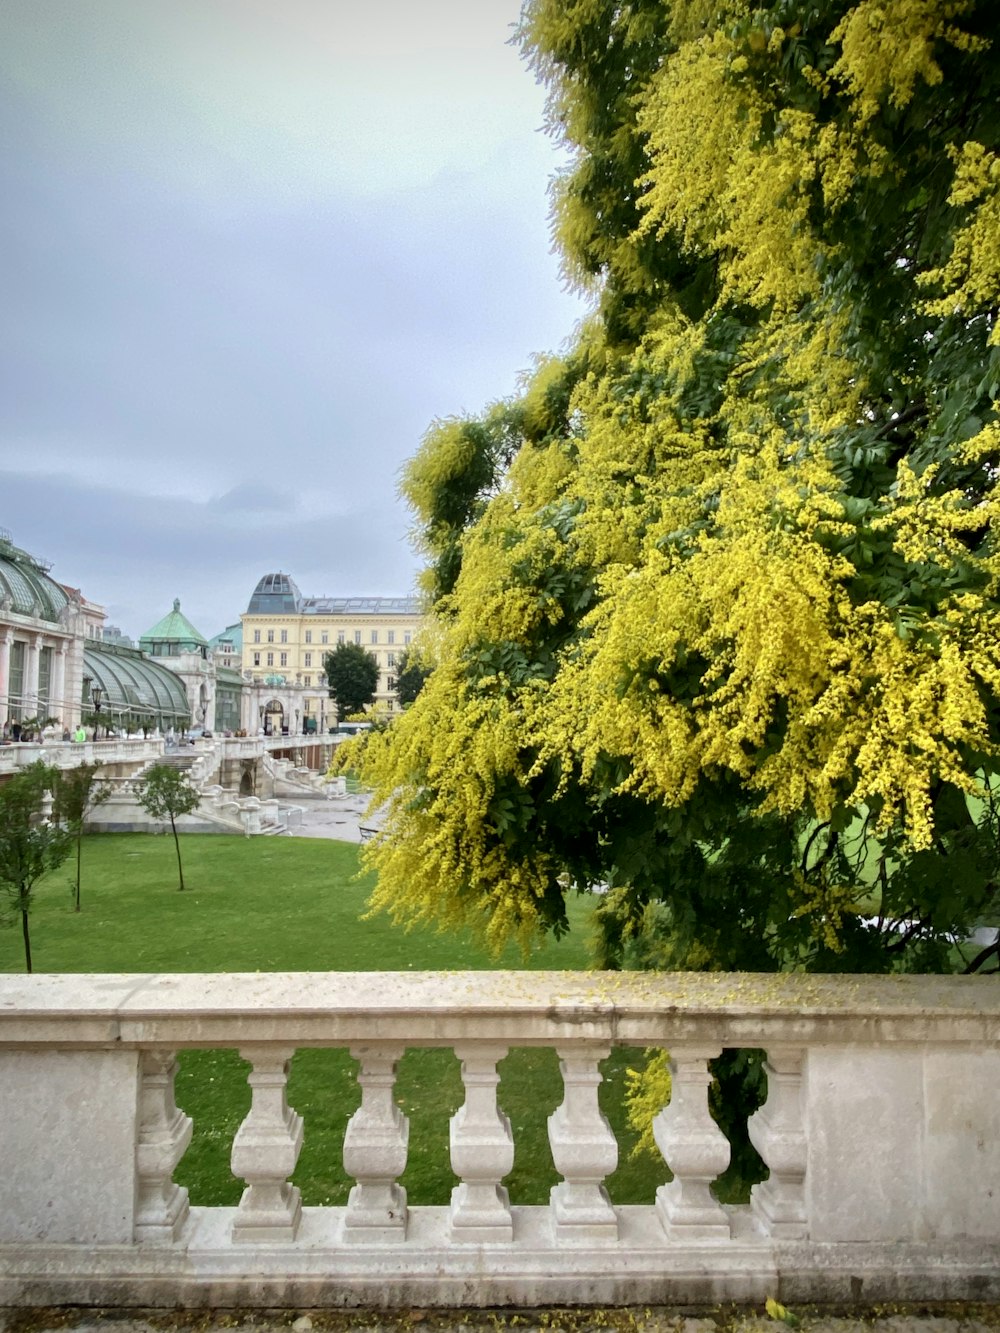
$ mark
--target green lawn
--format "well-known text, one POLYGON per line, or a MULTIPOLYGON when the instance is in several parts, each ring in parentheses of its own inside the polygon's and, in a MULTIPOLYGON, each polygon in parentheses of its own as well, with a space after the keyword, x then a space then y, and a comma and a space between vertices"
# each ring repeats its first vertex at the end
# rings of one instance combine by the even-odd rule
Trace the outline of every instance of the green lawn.
MULTIPOLYGON (((362 920, 371 883, 358 879, 358 848, 329 840, 185 835, 181 844, 187 890, 178 893, 174 846, 170 836, 96 835, 84 840, 82 913, 72 911, 72 860, 39 884, 31 917, 33 964, 38 972, 278 971, 533 968, 577 969, 587 967, 588 899, 571 902, 571 932, 525 959, 513 948, 496 961, 467 939, 422 928, 404 933, 384 919, 362 920)), ((197 1204, 236 1203, 244 1186, 228 1170, 232 1138, 249 1105, 245 1065, 233 1051, 185 1052, 177 1082, 177 1100, 195 1120, 194 1141, 175 1174, 197 1204)), ((295 1055, 289 1083, 289 1101, 305 1118, 305 1143, 294 1178, 307 1204, 344 1203, 351 1182, 342 1171, 343 1128, 359 1101, 354 1062, 345 1051, 304 1050, 295 1055)), ((411 1120, 409 1161, 403 1180, 411 1203, 446 1203, 455 1180, 448 1163, 448 1118, 463 1101, 458 1061, 450 1050, 412 1050, 401 1061, 396 1097, 411 1120)), ((500 1103, 512 1122, 516 1148, 515 1167, 506 1181, 514 1203, 542 1203, 557 1179, 548 1148, 545 1120, 561 1099, 561 1082, 553 1050, 513 1050, 501 1066, 500 1103)), ((661 1161, 628 1158, 632 1140, 621 1111, 626 1067, 641 1058, 638 1052, 616 1051, 605 1064, 601 1103, 619 1138, 621 1165, 607 1185, 617 1202, 648 1202, 667 1173, 661 1161)), ((0 971, 22 970, 20 929, 0 931, 0 971)))

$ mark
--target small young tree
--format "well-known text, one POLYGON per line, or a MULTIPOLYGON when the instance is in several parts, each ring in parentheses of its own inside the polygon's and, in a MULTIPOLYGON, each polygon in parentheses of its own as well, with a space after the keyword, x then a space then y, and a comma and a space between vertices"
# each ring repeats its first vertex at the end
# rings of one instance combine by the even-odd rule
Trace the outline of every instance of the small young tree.
POLYGON ((87 818, 91 812, 111 797, 112 788, 98 783, 98 771, 101 765, 84 763, 75 768, 59 772, 55 795, 57 816, 67 827, 76 844, 75 911, 81 911, 81 865, 83 828, 87 818))
POLYGON ((155 820, 169 819, 174 838, 178 865, 180 892, 185 889, 179 841, 176 825, 176 817, 190 813, 198 807, 200 797, 181 770, 166 765, 156 764, 139 781, 137 794, 139 803, 155 820))
POLYGON ((406 648, 398 659, 396 693, 400 706, 405 707, 415 701, 432 669, 423 664, 418 656, 406 648))
POLYGON ((352 714, 361 712, 374 698, 378 680, 379 670, 376 658, 359 644, 342 643, 324 657, 324 666, 330 697, 336 701, 338 719, 342 720, 352 714))
POLYGON ((71 835, 57 825, 42 821, 44 794, 55 786, 56 774, 52 768, 39 762, 22 770, 0 787, 0 886, 5 890, 8 900, 7 909, 3 914, 5 921, 11 924, 20 916, 23 937, 26 971, 32 972, 31 948, 28 916, 35 882, 46 872, 59 866, 70 852, 71 835))

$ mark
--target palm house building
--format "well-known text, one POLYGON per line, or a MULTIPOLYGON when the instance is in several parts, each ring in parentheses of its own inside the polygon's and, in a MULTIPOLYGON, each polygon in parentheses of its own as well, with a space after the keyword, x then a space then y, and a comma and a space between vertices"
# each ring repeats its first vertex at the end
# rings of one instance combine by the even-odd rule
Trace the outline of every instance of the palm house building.
POLYGON ((186 693, 177 678, 132 647, 102 641, 105 608, 88 600, 78 589, 60 583, 50 575, 50 564, 15 546, 9 533, 0 529, 0 725, 5 736, 56 729, 74 730, 83 720, 122 730, 165 730, 190 724, 186 693))

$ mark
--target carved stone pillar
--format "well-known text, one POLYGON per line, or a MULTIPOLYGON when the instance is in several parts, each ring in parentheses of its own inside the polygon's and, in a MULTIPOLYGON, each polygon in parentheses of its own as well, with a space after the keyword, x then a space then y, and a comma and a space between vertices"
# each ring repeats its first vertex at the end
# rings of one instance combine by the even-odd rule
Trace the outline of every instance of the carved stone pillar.
POLYGON ((779 1240, 805 1238, 808 1233, 804 1186, 807 1158, 807 1148, 801 1103, 803 1050, 797 1048, 769 1050, 764 1067, 767 1078, 767 1101, 748 1121, 749 1138, 769 1169, 769 1179, 752 1186, 750 1206, 765 1233, 779 1240))
POLYGON ((38 709, 39 669, 41 645, 41 636, 37 633, 28 633, 25 649, 22 716, 34 716, 38 709))
POLYGON ((10 658, 13 633, 9 627, 0 627, 0 727, 8 719, 9 705, 10 658))
POLYGON ((618 1147, 611 1128, 599 1108, 597 1090, 601 1082, 599 1062, 611 1053, 607 1045, 590 1044, 557 1050, 564 1087, 564 1101, 548 1119, 549 1140, 555 1167, 564 1179, 550 1191, 550 1203, 555 1233, 560 1241, 618 1239, 618 1219, 602 1181, 617 1165, 618 1147))
POLYGON ((345 1171, 357 1181, 350 1192, 345 1218, 345 1239, 363 1242, 400 1239, 405 1234, 407 1217, 406 1192, 396 1181, 406 1167, 409 1123, 393 1098, 396 1068, 405 1048, 395 1045, 352 1046, 351 1055, 360 1062, 358 1081, 362 1091, 361 1103, 349 1122, 345 1135, 343 1157, 345 1171))
POLYGON ((509 1241, 513 1238, 513 1225, 507 1190, 499 1183, 514 1165, 514 1146, 509 1119, 497 1106, 496 1091, 500 1079, 495 1066, 507 1053, 506 1045, 457 1045, 455 1051, 462 1064, 462 1077, 466 1095, 465 1102, 452 1118, 450 1124, 451 1166, 461 1182, 451 1194, 451 1237, 458 1241, 484 1242, 509 1241))
POLYGON ((151 1050, 141 1052, 139 1125, 136 1158, 138 1193, 134 1233, 136 1242, 169 1243, 177 1238, 189 1213, 188 1190, 173 1183, 172 1174, 187 1148, 192 1136, 192 1120, 175 1105, 174 1080, 178 1067, 174 1051, 151 1050))
POLYGON ((246 836, 253 836, 261 833, 261 801, 256 797, 249 797, 242 801, 240 808, 240 817, 246 836))
POLYGON ((303 1142, 303 1121, 287 1104, 285 1088, 293 1049, 263 1046, 244 1049, 239 1052, 252 1066, 248 1079, 252 1092, 251 1108, 234 1139, 231 1158, 233 1174, 247 1182, 233 1224, 233 1239, 237 1241, 275 1241, 294 1239, 301 1216, 300 1191, 287 1180, 294 1170, 303 1142))
POLYGON ((708 1089, 711 1079, 707 1061, 721 1054, 719 1049, 687 1048, 681 1046, 672 1048, 670 1057, 671 1101, 653 1122, 654 1138, 674 1177, 673 1181, 658 1188, 656 1196, 656 1210, 667 1234, 678 1239, 722 1239, 730 1236, 729 1219, 710 1191, 710 1185, 728 1166, 731 1152, 729 1142, 711 1116, 708 1104, 708 1089))
POLYGON ((53 649, 52 668, 52 678, 50 684, 50 702, 49 711, 59 718, 64 727, 69 727, 70 717, 66 697, 66 642, 58 641, 53 649))

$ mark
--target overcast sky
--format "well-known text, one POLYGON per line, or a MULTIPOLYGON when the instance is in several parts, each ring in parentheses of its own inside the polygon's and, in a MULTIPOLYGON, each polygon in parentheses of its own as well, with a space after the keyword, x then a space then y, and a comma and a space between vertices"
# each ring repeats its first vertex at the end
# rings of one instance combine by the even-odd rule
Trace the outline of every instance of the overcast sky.
POLYGON ((564 289, 550 244, 547 182, 562 160, 542 126, 543 94, 509 40, 520 0, 144 0, 4 0, 0 13, 0 520, 17 544, 52 563, 52 575, 106 606, 110 620, 135 638, 169 610, 174 596, 206 638, 238 618, 262 574, 283 569, 306 595, 402 594, 412 590, 418 563, 406 538, 411 517, 397 496, 399 471, 434 418, 473 412, 512 392, 534 354, 559 348, 584 310, 564 289))

